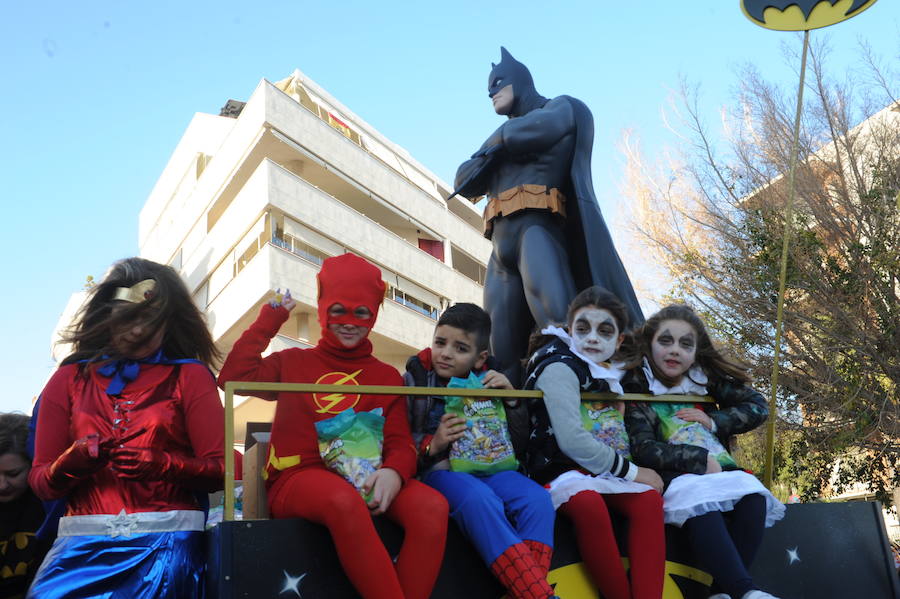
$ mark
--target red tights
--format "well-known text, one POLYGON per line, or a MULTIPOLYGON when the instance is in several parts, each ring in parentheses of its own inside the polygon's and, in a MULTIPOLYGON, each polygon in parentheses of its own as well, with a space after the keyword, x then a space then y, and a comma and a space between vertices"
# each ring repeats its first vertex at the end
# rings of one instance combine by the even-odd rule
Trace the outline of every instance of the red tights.
POLYGON ((662 595, 665 566, 665 544, 662 508, 662 498, 658 492, 628 493, 602 495, 592 491, 580 491, 559 508, 559 512, 570 518, 574 524, 580 553, 587 569, 605 599, 659 599, 662 595), (628 519, 628 540, 631 580, 630 585, 622 562, 609 515, 610 510, 628 519))
POLYGON ((374 528, 368 508, 357 490, 336 474, 323 469, 298 470, 281 484, 276 495, 270 497, 270 509, 275 518, 299 517, 324 525, 331 534, 343 569, 350 581, 364 599, 428 599, 437 577, 444 553, 448 515, 447 501, 437 492, 416 480, 406 481, 385 515, 405 530, 404 541, 395 566, 374 528))

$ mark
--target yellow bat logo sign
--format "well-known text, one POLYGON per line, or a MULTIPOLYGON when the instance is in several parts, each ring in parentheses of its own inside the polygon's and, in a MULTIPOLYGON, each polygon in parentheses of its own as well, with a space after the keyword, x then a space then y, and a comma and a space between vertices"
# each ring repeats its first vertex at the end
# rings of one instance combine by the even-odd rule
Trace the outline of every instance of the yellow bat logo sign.
POLYGON ((758 25, 769 29, 785 31, 802 31, 829 26, 856 16, 874 4, 878 0, 741 0, 741 8, 746 17, 758 25))

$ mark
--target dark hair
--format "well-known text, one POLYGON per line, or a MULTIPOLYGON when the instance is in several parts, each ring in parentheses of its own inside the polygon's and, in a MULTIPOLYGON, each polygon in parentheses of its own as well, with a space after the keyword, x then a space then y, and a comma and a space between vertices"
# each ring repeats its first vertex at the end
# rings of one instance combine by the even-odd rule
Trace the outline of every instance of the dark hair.
MULTIPOLYGON (((574 319, 575 314, 581 309, 588 306, 593 306, 608 311, 616 321, 619 332, 623 333, 628 325, 628 316, 626 307, 614 294, 602 287, 596 285, 587 288, 578 293, 568 306, 565 326, 569 327, 574 319)), ((529 356, 556 337, 542 334, 539 327, 530 335, 527 355, 529 356)))
POLYGON ((221 356, 213 341, 204 317, 193 301, 182 279, 173 268, 146 259, 131 257, 115 262, 102 281, 90 290, 86 301, 76 316, 75 322, 61 340, 73 344, 74 352, 64 360, 63 364, 84 360, 96 360, 105 354, 113 358, 122 357, 112 342, 112 331, 138 320, 146 322, 146 331, 135 346, 151 339, 161 327, 165 327, 162 348, 169 359, 191 358, 199 360, 209 366, 221 356), (119 287, 130 287, 147 279, 153 279, 156 284, 149 299, 136 303, 114 300, 116 292, 119 287), (119 307, 113 312, 113 306, 119 307))
POLYGON ((622 348, 627 370, 641 365, 645 356, 655 377, 668 387, 678 383, 658 370, 651 357, 651 343, 662 322, 668 320, 681 320, 693 327, 697 334, 696 362, 705 372, 711 380, 721 380, 729 377, 744 383, 750 382, 748 367, 737 360, 723 355, 714 345, 701 319, 691 307, 683 304, 673 304, 665 307, 647 319, 643 325, 628 336, 622 348))
POLYGON ((627 311, 624 305, 614 294, 599 286, 591 286, 578 293, 569 305, 567 313, 567 325, 571 324, 577 311, 588 306, 594 306, 600 309, 607 310, 614 317, 620 333, 625 331, 628 325, 628 318, 627 311))
POLYGON ((30 418, 24 414, 14 413, 0 413, 0 455, 9 454, 17 454, 30 464, 32 460, 27 451, 27 441, 30 418))
POLYGON ((491 332, 491 320, 487 312, 477 305, 470 303, 457 303, 445 310, 439 319, 436 326, 451 326, 475 335, 475 344, 478 351, 487 351, 491 332))

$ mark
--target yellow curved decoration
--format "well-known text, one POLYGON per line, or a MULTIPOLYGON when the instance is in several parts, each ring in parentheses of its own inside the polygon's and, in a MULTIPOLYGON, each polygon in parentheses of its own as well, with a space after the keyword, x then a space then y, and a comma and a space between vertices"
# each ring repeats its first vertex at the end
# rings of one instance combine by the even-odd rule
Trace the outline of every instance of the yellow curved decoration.
POLYGON ((751 22, 767 29, 783 31, 801 31, 825 27, 852 18, 872 6, 878 0, 867 0, 861 4, 855 0, 790 0, 740 0, 741 10, 751 22), (750 13, 758 14, 761 7, 764 21, 759 20, 750 13), (801 6, 812 7, 807 16, 801 6))
MULTIPOLYGON (((579 562, 551 570, 548 575, 548 582, 553 585, 557 595, 562 599, 594 599, 598 596, 598 592, 591 580, 583 563, 579 562)), ((706 586, 712 584, 712 578, 708 573, 687 565, 675 562, 667 561, 662 599, 684 599, 683 595, 671 575, 676 575, 694 580, 706 586)), ((622 558, 623 565, 628 569, 628 558, 622 558)))

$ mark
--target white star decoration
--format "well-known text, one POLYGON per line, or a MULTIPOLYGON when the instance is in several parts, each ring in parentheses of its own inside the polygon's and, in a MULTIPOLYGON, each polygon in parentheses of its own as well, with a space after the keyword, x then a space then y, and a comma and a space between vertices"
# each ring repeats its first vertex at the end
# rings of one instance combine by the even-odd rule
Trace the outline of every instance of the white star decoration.
POLYGON ((109 537, 126 536, 131 536, 132 532, 136 529, 138 525, 136 515, 127 514, 123 508, 117 515, 106 523, 109 537))
POLYGON ((791 565, 795 562, 801 561, 798 554, 798 547, 787 550, 787 553, 789 561, 789 565, 791 565))
POLYGON ((304 573, 297 577, 290 576, 284 569, 285 582, 282 589, 279 594, 282 594, 291 591, 295 593, 298 597, 302 597, 298 589, 300 582, 308 573, 304 573))
POLYGON ((581 385, 582 389, 584 390, 588 389, 591 385, 592 384, 591 381, 586 381, 585 383, 581 385))

